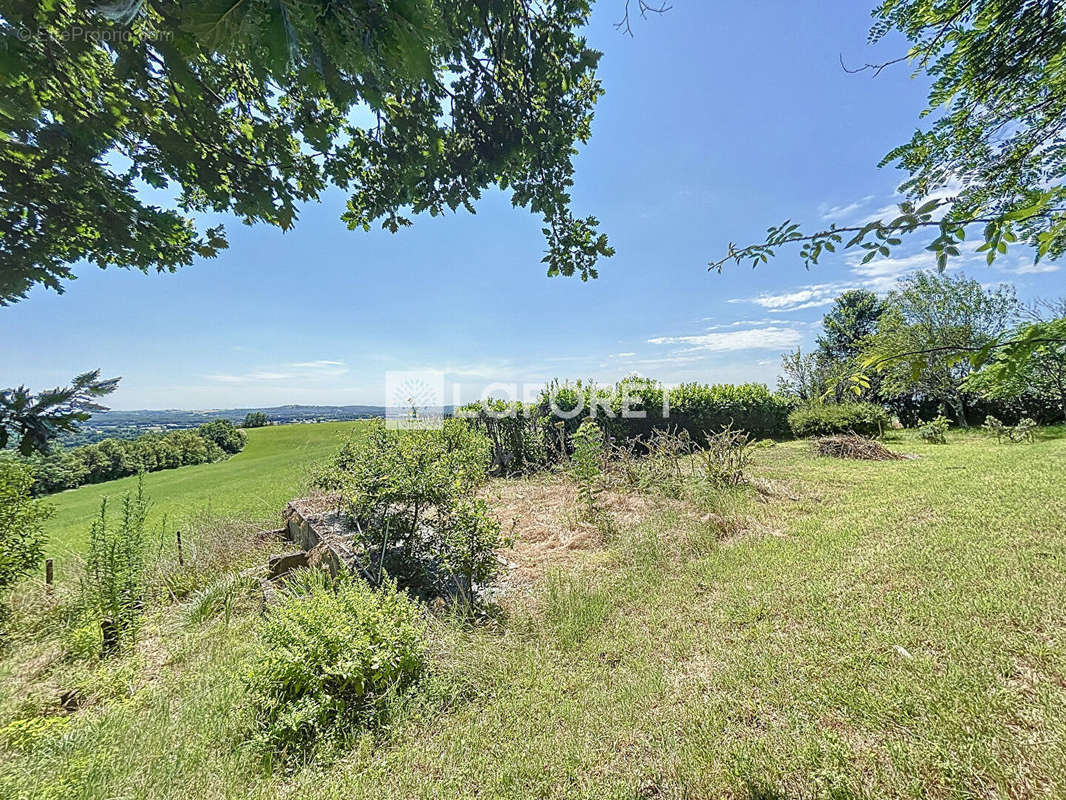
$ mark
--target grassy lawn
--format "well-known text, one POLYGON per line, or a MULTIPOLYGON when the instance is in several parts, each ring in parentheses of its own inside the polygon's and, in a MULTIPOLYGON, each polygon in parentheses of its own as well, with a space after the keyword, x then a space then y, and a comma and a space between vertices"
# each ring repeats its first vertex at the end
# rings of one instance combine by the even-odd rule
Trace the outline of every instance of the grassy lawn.
MULTIPOLYGON (((600 548, 582 552, 512 601, 501 624, 470 629, 439 620, 431 622, 435 670, 423 699, 400 711, 383 731, 365 735, 341 761, 291 772, 266 771, 241 742, 248 716, 240 676, 249 670, 256 614, 190 626, 176 609, 154 616, 137 653, 92 673, 96 702, 53 729, 14 738, 10 723, 45 703, 17 690, 12 678, 44 658, 46 644, 27 645, 0 669, 0 723, 9 743, 0 752, 0 796, 16 798, 393 798, 434 797, 742 798, 869 797, 1066 797, 1066 440, 1047 436, 1032 445, 1001 446, 978 435, 955 435, 947 446, 928 446, 908 437, 891 445, 919 458, 889 463, 816 459, 803 442, 761 450, 754 473, 762 488, 710 499, 700 509, 743 519, 743 530, 722 536, 711 515, 667 510, 617 532, 600 548)), ((243 507, 257 510, 270 504, 249 488, 258 482, 242 475, 243 507)), ((254 461, 258 436, 244 455, 202 472, 254 461)), ((204 477, 200 503, 224 490, 204 477)))
MULTIPOLYGON (((179 528, 193 516, 206 513, 224 516, 239 516, 245 519, 273 524, 284 505, 300 488, 309 465, 337 449, 344 440, 365 423, 358 422, 282 425, 247 430, 247 444, 242 452, 225 461, 151 473, 145 476, 145 488, 154 503, 151 524, 156 531, 164 513, 168 518, 168 530, 179 528)), ((48 525, 49 555, 60 556, 65 552, 82 550, 87 542, 89 525, 98 513, 102 497, 120 498, 126 491, 136 491, 137 477, 129 477, 104 484, 88 485, 51 496, 48 501, 56 505, 57 513, 48 525)))

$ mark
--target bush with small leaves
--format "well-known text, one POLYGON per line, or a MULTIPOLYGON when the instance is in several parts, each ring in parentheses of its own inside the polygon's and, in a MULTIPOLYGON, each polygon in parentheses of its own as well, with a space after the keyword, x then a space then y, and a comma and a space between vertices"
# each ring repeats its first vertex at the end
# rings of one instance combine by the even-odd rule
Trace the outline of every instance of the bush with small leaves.
POLYGON ((492 551, 504 544, 499 527, 483 505, 473 497, 474 492, 486 479, 491 457, 490 440, 462 419, 446 420, 441 430, 387 430, 381 422, 372 423, 364 437, 347 443, 326 467, 320 469, 313 482, 317 488, 341 493, 348 514, 358 530, 371 580, 386 573, 399 580, 403 587, 422 594, 449 595, 470 590, 470 579, 476 584, 490 583, 498 564, 492 551))
POLYGON ((718 432, 706 434, 706 446, 699 452, 704 466, 703 478, 715 487, 737 486, 743 483, 746 477, 745 472, 753 457, 755 449, 768 445, 770 442, 756 440, 747 433, 727 425, 718 432))
POLYGON ((587 419, 578 428, 572 437, 573 451, 568 472, 578 485, 579 498, 590 520, 596 516, 596 499, 602 490, 601 479, 603 468, 605 445, 603 432, 597 423, 587 419))
POLYGON ((511 538, 501 537, 501 524, 490 512, 487 504, 483 499, 457 500, 440 520, 436 534, 440 539, 438 549, 443 567, 456 581, 465 601, 472 604, 476 587, 492 582, 500 567, 500 563, 495 553, 496 548, 511 544, 511 538))
POLYGON ((425 671, 426 661, 422 627, 416 605, 390 581, 375 589, 358 578, 345 577, 332 584, 318 575, 312 579, 292 581, 283 601, 269 612, 262 625, 258 652, 246 682, 254 712, 253 744, 268 758, 278 758, 284 762, 301 761, 342 747, 357 731, 381 722, 391 699, 409 692, 425 671))
POLYGON ((1007 428, 1000 420, 989 413, 986 418, 982 428, 987 432, 996 436, 997 441, 1001 442, 1006 434, 1007 428))
POLYGON ((1035 439, 1035 432, 1038 426, 1035 420, 1028 418, 1023 418, 1014 426, 1010 430, 1009 434, 1011 441, 1016 443, 1023 442, 1033 442, 1035 439))
POLYGON ((1035 441, 1035 432, 1038 426, 1036 421, 1028 417, 1020 419, 1016 425, 1010 426, 1004 424, 992 415, 988 415, 982 428, 995 435, 1000 443, 1006 441, 1010 443, 1031 442, 1035 441))
MULTIPOLYGON (((31 498, 31 488, 34 480, 32 470, 26 465, 5 458, 0 461, 0 597, 21 578, 38 565, 43 555, 44 537, 44 523, 54 514, 54 508, 31 498)), ((0 604, 0 625, 6 613, 4 605, 0 604)))
POLYGON ((884 408, 873 403, 859 402, 823 403, 813 404, 797 409, 789 414, 788 421, 793 434, 800 438, 827 436, 852 433, 863 436, 880 436, 888 426, 890 419, 884 408))
POLYGON ((942 415, 938 415, 935 419, 920 426, 918 430, 918 436, 924 441, 931 444, 946 444, 947 440, 946 435, 950 424, 948 419, 942 415))
POLYGON ((104 640, 105 652, 134 635, 144 607, 147 558, 145 526, 150 502, 144 492, 142 475, 135 494, 127 492, 121 503, 121 510, 117 523, 108 515, 108 498, 102 500, 98 517, 90 526, 88 550, 82 586, 84 609, 94 620, 102 621, 108 632, 104 640))

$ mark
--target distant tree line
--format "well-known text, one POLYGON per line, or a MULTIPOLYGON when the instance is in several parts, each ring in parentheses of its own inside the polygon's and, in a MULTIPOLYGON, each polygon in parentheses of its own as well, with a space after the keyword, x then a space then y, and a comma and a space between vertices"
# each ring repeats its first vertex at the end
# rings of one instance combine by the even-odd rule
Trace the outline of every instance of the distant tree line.
POLYGON ((255 428, 264 427, 270 424, 269 418, 264 412, 258 411, 247 413, 241 426, 244 428, 255 428))
POLYGON ((32 494, 39 496, 87 484, 99 483, 137 474, 218 461, 243 450, 246 435, 228 420, 217 420, 201 425, 195 430, 182 430, 165 433, 148 433, 131 440, 106 439, 98 443, 66 449, 57 449, 22 459, 33 471, 32 494))
POLYGON ((992 348, 1006 338, 1022 334, 1035 322, 1056 324, 1066 317, 1066 299, 1022 305, 1010 286, 988 287, 961 274, 953 275, 928 271, 911 274, 884 298, 861 288, 843 293, 823 319, 823 331, 813 352, 792 351, 783 356, 779 390, 808 405, 862 401, 884 406, 909 428, 943 414, 962 427, 983 422, 987 414, 1009 423, 1028 417, 1047 425, 1066 418, 1066 344, 1049 341, 1034 347, 1023 363, 1013 364, 1006 381, 998 369, 1000 357, 992 348), (984 366, 976 368, 966 354, 992 352, 984 366))

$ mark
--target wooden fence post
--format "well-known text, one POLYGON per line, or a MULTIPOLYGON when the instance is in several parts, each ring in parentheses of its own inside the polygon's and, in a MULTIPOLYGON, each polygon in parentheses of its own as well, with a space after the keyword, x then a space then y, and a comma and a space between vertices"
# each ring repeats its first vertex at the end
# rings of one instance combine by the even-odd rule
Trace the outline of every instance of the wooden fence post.
POLYGON ((54 562, 52 558, 47 558, 45 564, 45 569, 46 573, 45 578, 47 587, 51 589, 53 585, 54 575, 54 562))
POLYGON ((177 553, 178 561, 179 566, 184 566, 182 543, 181 533, 178 529, 176 532, 177 549, 177 553))

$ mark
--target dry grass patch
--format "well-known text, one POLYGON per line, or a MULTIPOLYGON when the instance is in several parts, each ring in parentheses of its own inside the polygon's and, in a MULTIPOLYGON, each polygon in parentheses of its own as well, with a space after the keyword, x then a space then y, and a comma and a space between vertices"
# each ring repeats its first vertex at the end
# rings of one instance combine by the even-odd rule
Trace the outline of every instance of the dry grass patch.
POLYGON ((608 489, 598 494, 597 507, 601 514, 599 520, 591 520, 581 513, 577 486, 565 477, 557 475, 539 475, 531 477, 493 480, 482 492, 503 527, 515 536, 515 544, 500 554, 514 565, 511 572, 527 583, 541 578, 548 570, 573 562, 579 554, 599 552, 608 544, 605 530, 630 531, 666 514, 678 520, 677 533, 710 525, 721 529, 723 538, 730 538, 738 533, 738 523, 726 515, 702 507, 695 502, 639 492, 608 489))

